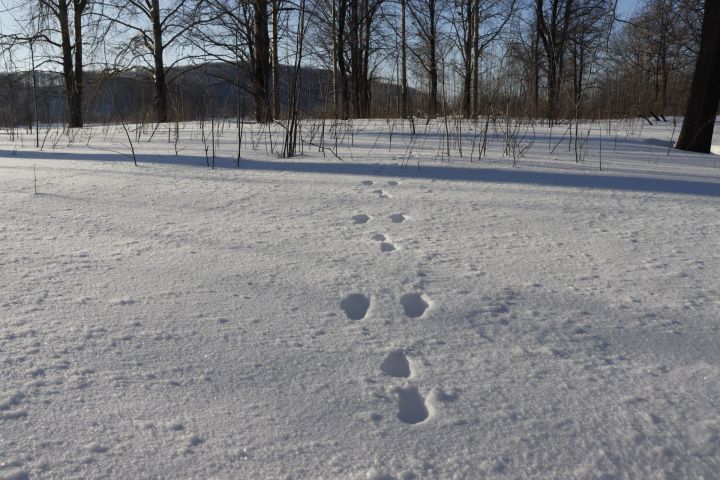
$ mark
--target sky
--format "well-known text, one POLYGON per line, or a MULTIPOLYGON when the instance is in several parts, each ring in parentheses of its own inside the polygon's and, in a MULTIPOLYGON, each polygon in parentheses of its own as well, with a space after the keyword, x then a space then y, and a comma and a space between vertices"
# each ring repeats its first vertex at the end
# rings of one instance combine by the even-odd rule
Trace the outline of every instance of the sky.
MULTIPOLYGON (((11 14, 7 12, 8 7, 17 3, 11 0, 0 0, 0 33, 9 33, 13 31, 15 23, 12 18, 11 14)), ((636 0, 618 0, 618 4, 617 12, 619 17, 627 17, 640 6, 641 2, 636 0)))
POLYGON ((638 8, 641 2, 634 0, 618 0, 618 13, 624 16, 632 12, 638 8))

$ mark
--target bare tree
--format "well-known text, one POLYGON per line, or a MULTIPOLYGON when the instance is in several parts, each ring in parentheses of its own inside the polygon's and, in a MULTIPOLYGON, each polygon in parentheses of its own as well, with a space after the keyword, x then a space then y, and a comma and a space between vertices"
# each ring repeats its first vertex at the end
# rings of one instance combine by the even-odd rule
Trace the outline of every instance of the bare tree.
POLYGON ((255 96, 256 110, 256 116, 259 123, 272 122, 271 95, 270 88, 272 77, 272 73, 270 51, 270 40, 268 30, 268 18, 270 3, 268 0, 253 0, 254 11, 253 20, 253 33, 254 45, 252 58, 253 90, 255 96))
POLYGON ((700 49, 691 86, 689 99, 683 124, 677 144, 677 149, 706 153, 710 152, 715 121, 720 101, 720 3, 716 0, 705 0, 700 49))
MULTIPOLYGON (((59 52, 53 56, 55 62, 61 65, 68 107, 68 127, 73 128, 83 127, 83 110, 82 106, 83 98, 83 25, 84 17, 89 4, 88 0, 38 0, 39 9, 35 10, 32 2, 26 3, 26 7, 30 12, 30 23, 37 23, 41 27, 27 40, 32 40, 29 45, 33 47, 40 40, 59 52)), ((34 48, 31 48, 32 59, 34 64, 34 48)))
POLYGON ((649 0, 643 9, 630 18, 616 37, 613 54, 618 70, 622 71, 625 82, 625 90, 633 90, 635 108, 644 114, 651 113, 654 117, 668 115, 673 99, 685 97, 671 84, 678 81, 685 85, 689 80, 699 41, 699 32, 695 31, 702 20, 688 16, 696 0, 649 0))
POLYGON ((516 0, 494 0, 483 2, 476 0, 458 0, 451 21, 456 47, 460 54, 462 83, 462 94, 461 106, 463 114, 467 119, 478 114, 479 83, 479 61, 484 52, 497 38, 515 13, 516 0))
MULTIPOLYGON (((276 52, 277 46, 273 46, 272 55, 268 21, 271 10, 278 0, 255 0, 248 2, 241 0, 207 0, 204 9, 206 19, 193 33, 193 45, 203 53, 206 59, 236 65, 238 74, 236 79, 222 78, 235 84, 241 90, 246 88, 239 72, 248 71, 251 82, 250 92, 254 99, 256 120, 260 123, 273 122, 273 112, 272 103, 276 101, 277 91, 272 84, 278 81, 276 52)), ((274 30, 272 43, 276 43, 275 34, 274 30)), ((238 91, 238 102, 242 101, 238 91)))
POLYGON ((570 96, 574 114, 576 118, 580 115, 582 108, 587 86, 592 75, 592 67, 596 64, 600 50, 607 44, 611 28, 613 6, 609 0, 576 0, 576 8, 570 25, 569 58, 572 70, 570 74, 571 80, 570 96))
MULTIPOLYGON (((168 7, 162 8, 159 0, 108 0, 108 8, 101 10, 100 15, 115 26, 125 30, 133 36, 121 51, 125 54, 129 54, 131 64, 138 60, 142 62, 143 67, 152 74, 154 87, 153 106, 157 122, 163 123, 168 121, 168 92, 167 67, 165 63, 165 55, 167 50, 181 41, 187 33, 200 22, 200 8, 205 0, 174 0, 168 7)), ((173 65, 188 60, 188 56, 178 56, 173 65)))
POLYGON ((575 0, 536 0, 535 7, 537 33, 546 58, 547 80, 547 117, 551 122, 555 120, 557 113, 557 106, 560 90, 560 86, 564 73, 566 54, 569 42, 571 22, 575 11, 575 0))
POLYGON ((428 82, 428 100, 427 111, 430 116, 434 116, 438 111, 438 89, 439 73, 438 46, 440 39, 440 27, 441 13, 445 7, 443 0, 410 0, 408 10, 413 22, 415 41, 409 45, 409 50, 413 56, 419 63, 427 76, 428 82))

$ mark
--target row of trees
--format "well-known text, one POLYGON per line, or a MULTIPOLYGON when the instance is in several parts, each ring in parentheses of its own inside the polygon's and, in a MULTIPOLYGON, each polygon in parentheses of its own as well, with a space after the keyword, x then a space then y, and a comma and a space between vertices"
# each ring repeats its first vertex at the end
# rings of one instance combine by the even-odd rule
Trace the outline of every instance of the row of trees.
MULTIPOLYGON (((329 73, 329 84, 324 98, 316 99, 313 113, 339 118, 455 114, 470 118, 496 111, 554 121, 565 118, 637 115, 659 119, 684 113, 690 85, 710 101, 690 99, 694 111, 716 112, 718 101, 706 96, 720 80, 717 71, 717 0, 645 0, 629 17, 619 18, 615 0, 18 0, 6 2, 0 39, 6 73, 17 72, 33 92, 35 121, 39 119, 38 77, 45 71, 61 72, 66 103, 65 111, 44 117, 67 120, 69 127, 81 127, 94 99, 86 94, 88 70, 95 83, 109 82, 122 73, 145 71, 153 86, 152 111, 156 122, 167 122, 173 114, 172 103, 182 102, 182 95, 171 94, 180 77, 214 62, 235 68, 232 76, 225 67, 219 80, 236 86, 237 116, 243 115, 246 90, 252 99, 252 110, 258 123, 296 115, 304 68, 313 67, 329 73), (697 66, 711 82, 691 81, 697 66), (394 95, 374 98, 381 84, 394 95)), ((125 102, 111 90, 114 102, 125 102)))

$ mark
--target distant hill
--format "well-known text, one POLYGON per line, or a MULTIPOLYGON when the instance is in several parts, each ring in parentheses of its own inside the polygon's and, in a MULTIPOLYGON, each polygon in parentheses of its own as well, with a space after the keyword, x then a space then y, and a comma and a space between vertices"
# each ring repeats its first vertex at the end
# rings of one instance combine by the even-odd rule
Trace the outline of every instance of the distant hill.
MULTIPOLYGON (((208 63, 199 65, 178 67, 168 71, 171 119, 192 120, 212 115, 218 117, 236 117, 239 111, 251 119, 254 113, 250 77, 246 68, 224 63, 208 63)), ((151 74, 141 68, 112 74, 91 70, 85 72, 84 117, 87 123, 117 122, 119 113, 128 121, 152 121, 153 84, 151 74)), ((4 126, 29 124, 33 118, 34 102, 32 91, 32 75, 28 72, 0 73, 0 121, 4 126)), ((309 116, 332 116, 334 112, 332 93, 332 71, 305 67, 301 71, 300 111, 309 116)), ((41 123, 54 123, 65 120, 67 110, 64 94, 64 84, 60 72, 36 72, 39 119, 41 123)), ((373 85, 375 116, 384 117, 397 111, 399 87, 377 80, 373 85)), ((283 65, 280 70, 279 99, 282 111, 286 110, 288 102, 288 84, 292 76, 292 68, 283 65)))

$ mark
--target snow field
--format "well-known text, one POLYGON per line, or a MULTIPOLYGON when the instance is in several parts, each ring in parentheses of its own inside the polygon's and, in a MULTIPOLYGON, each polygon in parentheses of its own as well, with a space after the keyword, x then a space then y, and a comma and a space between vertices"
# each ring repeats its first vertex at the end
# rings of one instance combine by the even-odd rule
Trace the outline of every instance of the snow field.
POLYGON ((181 156, 161 138, 139 143, 140 167, 105 149, 122 150, 121 138, 96 130, 55 152, 0 146, 0 370, 0 478, 589 478, 713 478, 720 469, 720 331, 720 242, 720 173, 711 157, 667 152, 669 126, 619 131, 615 140, 604 127, 603 172, 599 172, 597 142, 581 165, 567 152, 538 141, 513 169, 497 138, 480 163, 455 155, 449 163, 438 158, 442 137, 419 134, 408 167, 398 166, 409 154, 397 132, 391 149, 382 122, 357 124, 352 145, 340 143, 341 161, 308 149, 305 157, 287 161, 274 158, 258 132, 239 169, 233 168, 232 131, 221 139, 219 169, 210 171, 190 125, 181 156), (37 165, 39 195, 32 194, 33 165, 37 165))

